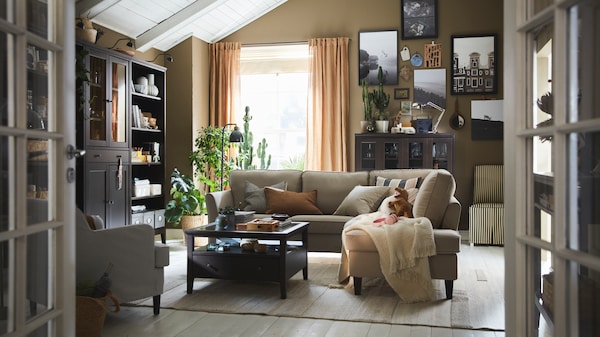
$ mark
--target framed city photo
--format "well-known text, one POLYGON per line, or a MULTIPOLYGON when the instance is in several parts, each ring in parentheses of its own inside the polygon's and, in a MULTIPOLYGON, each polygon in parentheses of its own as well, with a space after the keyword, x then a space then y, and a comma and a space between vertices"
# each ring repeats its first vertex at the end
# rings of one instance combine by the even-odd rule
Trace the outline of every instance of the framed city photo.
POLYGON ((437 19, 437 0, 401 0, 401 16, 402 38, 407 39, 436 38, 438 37, 437 19))
POLYGON ((383 82, 384 85, 394 85, 398 84, 398 30, 390 30, 386 31, 381 31, 359 32, 359 86, 364 78, 368 79, 369 85, 378 85, 378 67, 382 66, 383 82))
POLYGON ((458 95, 497 93, 497 78, 498 70, 496 64, 497 59, 496 54, 497 39, 496 35, 478 35, 460 36, 454 35, 451 37, 452 45, 451 95, 458 95))

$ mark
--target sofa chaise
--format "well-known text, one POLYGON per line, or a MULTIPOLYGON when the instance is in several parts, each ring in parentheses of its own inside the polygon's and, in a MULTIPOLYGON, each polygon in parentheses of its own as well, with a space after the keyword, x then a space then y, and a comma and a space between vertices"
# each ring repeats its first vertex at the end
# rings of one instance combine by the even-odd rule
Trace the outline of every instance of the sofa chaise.
POLYGON ((454 196, 455 180, 448 171, 441 169, 391 169, 354 172, 309 171, 295 170, 235 170, 230 173, 230 190, 208 193, 206 200, 209 222, 214 221, 220 209, 227 206, 256 211, 256 217, 267 217, 275 213, 289 213, 293 221, 306 221, 310 223, 308 233, 308 251, 329 252, 343 252, 340 280, 353 276, 356 295, 360 293, 360 282, 363 277, 382 276, 377 251, 370 238, 361 231, 351 231, 346 238, 346 246, 342 248, 342 234, 345 224, 357 215, 376 211, 382 200, 393 192, 393 185, 399 183, 401 187, 418 186, 414 207, 415 216, 426 216, 433 224, 437 255, 429 258, 432 278, 446 280, 446 298, 452 298, 452 283, 457 277, 457 255, 460 250, 460 236, 458 232, 461 204, 454 196), (312 196, 315 207, 302 208, 312 196))

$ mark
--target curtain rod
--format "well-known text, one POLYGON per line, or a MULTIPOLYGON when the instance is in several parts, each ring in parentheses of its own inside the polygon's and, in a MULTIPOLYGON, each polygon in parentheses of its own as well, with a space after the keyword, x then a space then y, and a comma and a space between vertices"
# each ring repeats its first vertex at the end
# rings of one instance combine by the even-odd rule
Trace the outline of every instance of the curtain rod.
MULTIPOLYGON (((241 45, 244 47, 254 47, 267 46, 288 45, 297 45, 308 44, 308 40, 304 41, 295 41, 279 42, 275 42, 255 43, 247 43, 241 45)), ((349 42, 353 39, 349 38, 349 42)))

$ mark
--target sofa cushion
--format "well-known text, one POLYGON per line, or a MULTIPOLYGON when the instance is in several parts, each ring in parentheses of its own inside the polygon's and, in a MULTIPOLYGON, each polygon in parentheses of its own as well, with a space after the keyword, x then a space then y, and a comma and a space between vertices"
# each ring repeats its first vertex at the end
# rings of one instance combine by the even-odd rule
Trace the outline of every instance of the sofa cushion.
POLYGON ((416 198, 413 209, 413 213, 415 217, 419 217, 423 216, 429 218, 434 228, 440 228, 444 215, 450 199, 454 194, 456 186, 453 177, 448 171, 441 169, 431 171, 425 178, 422 183, 416 198))
MULTIPOLYGON (((247 181, 245 191, 245 205, 244 210, 249 211, 255 210, 258 213, 264 213, 266 210, 266 199, 263 187, 259 187, 252 183, 247 181)), ((281 190, 286 190, 288 184, 284 181, 274 184, 269 186, 269 187, 281 190)))
POLYGON ((381 177, 377 176, 376 179, 376 186, 388 186, 393 188, 398 187, 406 189, 414 188, 418 188, 422 181, 422 177, 417 177, 406 179, 397 179, 381 177))
POLYGON ((353 188, 351 192, 347 195, 338 207, 333 214, 338 215, 356 216, 356 215, 373 212, 380 205, 382 200, 390 194, 390 188, 386 186, 364 186, 358 185, 353 188))
POLYGON ((346 196, 356 185, 368 185, 368 172, 343 172, 321 171, 305 171, 302 175, 302 191, 310 191, 317 190, 318 194, 317 203, 318 208, 325 214, 333 214, 346 196))
POLYGON ((301 182, 302 170, 232 170, 230 173, 230 178, 229 182, 233 198, 233 207, 244 209, 246 205, 245 202, 246 181, 247 181, 261 188, 267 186, 276 184, 285 181, 287 184, 287 190, 292 191, 300 192, 302 187, 301 182))
POLYGON ((264 191, 265 192, 267 208, 266 213, 285 213, 291 216, 299 214, 323 214, 316 205, 317 195, 317 191, 303 192, 283 191, 268 187, 266 187, 264 191))

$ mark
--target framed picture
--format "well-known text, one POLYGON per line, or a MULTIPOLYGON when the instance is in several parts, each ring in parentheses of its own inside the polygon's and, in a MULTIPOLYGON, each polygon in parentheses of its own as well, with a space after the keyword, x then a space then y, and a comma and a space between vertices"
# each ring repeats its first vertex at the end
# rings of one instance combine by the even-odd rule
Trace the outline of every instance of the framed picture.
POLYGON ((404 116, 410 116, 411 114, 411 110, 412 102, 410 101, 402 101, 401 104, 401 115, 404 116))
POLYGON ((496 52, 497 40, 496 35, 481 35, 459 36, 454 35, 451 37, 452 43, 452 51, 451 88, 451 95, 461 95, 495 93, 497 92, 497 78, 498 70, 496 64, 496 52))
POLYGON ((381 65, 383 76, 383 85, 394 85, 398 84, 398 30, 359 32, 359 86, 364 78, 368 79, 369 85, 378 85, 378 69, 381 65))
POLYGON ((394 99, 399 100, 404 99, 408 99, 409 97, 409 93, 410 89, 408 88, 398 88, 394 89, 394 99))
POLYGON ((438 37, 437 19, 437 0, 401 0, 401 16, 402 38, 407 39, 436 38, 438 37))
POLYGON ((413 101, 421 105, 425 104, 428 102, 432 102, 443 108, 446 107, 446 68, 441 68, 439 69, 416 69, 414 72, 414 78, 413 101))

